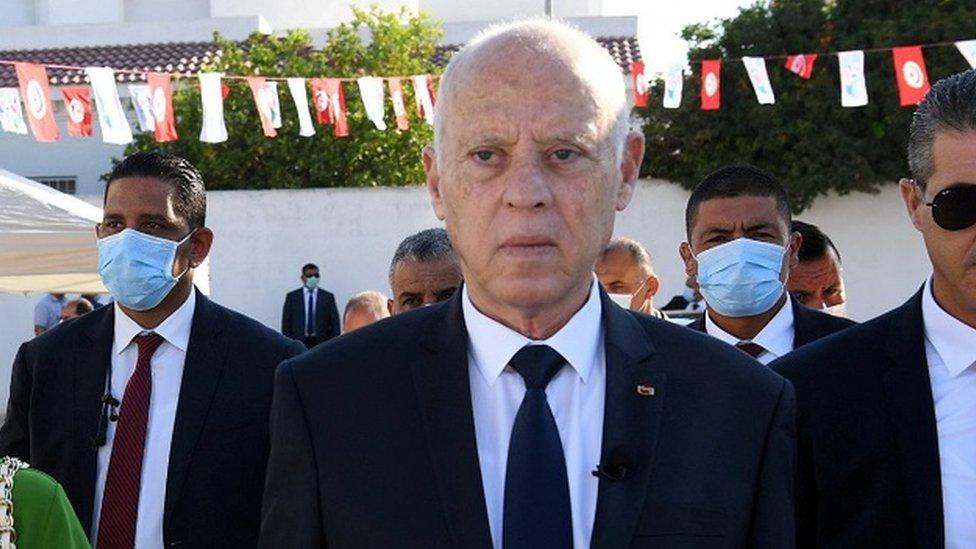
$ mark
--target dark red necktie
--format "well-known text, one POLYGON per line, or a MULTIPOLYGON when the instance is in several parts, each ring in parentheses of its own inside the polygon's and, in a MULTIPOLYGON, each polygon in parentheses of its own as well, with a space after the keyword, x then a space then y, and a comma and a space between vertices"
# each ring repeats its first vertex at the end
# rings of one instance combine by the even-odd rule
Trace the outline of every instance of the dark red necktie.
POLYGON ((134 547, 141 478, 151 392, 151 358, 164 339, 159 335, 153 333, 134 337, 138 349, 138 357, 135 370, 127 383, 120 408, 103 495, 97 540, 97 549, 130 549, 134 547))
POLYGON ((766 349, 760 345, 752 342, 743 341, 736 344, 737 348, 748 354, 753 358, 756 358, 763 353, 766 349))

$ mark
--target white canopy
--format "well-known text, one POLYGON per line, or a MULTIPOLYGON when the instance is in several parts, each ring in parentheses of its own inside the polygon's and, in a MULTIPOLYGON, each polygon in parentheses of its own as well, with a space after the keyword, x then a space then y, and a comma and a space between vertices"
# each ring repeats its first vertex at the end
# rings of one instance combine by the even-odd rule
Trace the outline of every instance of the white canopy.
POLYGON ((44 292, 67 293, 102 293, 106 291, 101 282, 97 267, 97 249, 94 225, 102 220, 102 210, 79 199, 0 168, 0 292, 21 293, 44 292))

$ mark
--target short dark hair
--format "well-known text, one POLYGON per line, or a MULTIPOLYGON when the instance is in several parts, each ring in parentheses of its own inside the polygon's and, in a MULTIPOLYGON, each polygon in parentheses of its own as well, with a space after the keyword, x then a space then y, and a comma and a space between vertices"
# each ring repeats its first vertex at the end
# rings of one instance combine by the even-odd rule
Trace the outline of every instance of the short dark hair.
POLYGON ((971 69, 942 79, 934 84, 914 113, 910 128, 907 150, 908 162, 913 179, 924 191, 927 180, 934 171, 933 144, 937 133, 941 131, 976 131, 976 70, 971 69))
POLYGON ((456 260, 457 257, 446 230, 442 228, 431 228, 420 231, 405 238, 398 246, 391 261, 389 273, 390 285, 393 285, 393 277, 396 266, 403 261, 413 261, 423 263, 433 262, 448 258, 456 260))
POLYGON ((206 220, 206 189, 200 172, 187 160, 175 155, 161 151, 138 152, 125 158, 114 167, 107 179, 103 203, 107 201, 110 186, 118 179, 133 177, 155 178, 171 185, 175 191, 174 208, 177 214, 185 219, 191 230, 204 227, 206 220))
POLYGON ((79 316, 92 312, 94 308, 91 302, 85 298, 81 297, 73 302, 75 305, 75 314, 79 316))
POLYGON ((308 270, 314 270, 318 271, 320 270, 318 266, 312 263, 307 263, 302 267, 301 271, 303 275, 308 270))
POLYGON ((806 223, 798 220, 794 220, 791 225, 791 231, 800 233, 802 237, 802 242, 798 254, 799 261, 803 262, 815 260, 822 258, 827 254, 828 249, 832 250, 840 263, 842 257, 831 239, 816 226, 812 224, 806 223))
POLYGON ((792 214, 788 196, 785 187, 769 172, 749 164, 735 164, 720 168, 706 176, 694 189, 687 204, 685 216, 686 220, 686 230, 689 240, 701 203, 713 199, 746 196, 771 197, 775 199, 776 205, 788 227, 792 221, 792 214))

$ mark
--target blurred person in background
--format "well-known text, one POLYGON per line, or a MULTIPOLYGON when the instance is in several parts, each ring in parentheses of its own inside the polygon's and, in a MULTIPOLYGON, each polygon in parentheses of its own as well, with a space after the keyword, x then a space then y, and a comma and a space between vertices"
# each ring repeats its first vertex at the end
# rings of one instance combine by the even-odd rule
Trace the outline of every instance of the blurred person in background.
POLYGON ((462 277, 460 263, 444 228, 430 228, 409 236, 398 245, 390 265, 389 280, 393 296, 388 303, 390 314, 394 315, 424 306, 447 300, 458 290, 462 282, 462 277))
POLYGON ((390 316, 388 305, 389 298, 377 291, 364 291, 350 298, 345 307, 343 318, 343 333, 348 333, 390 316))
POLYGON ((786 289, 796 301, 808 307, 841 317, 846 317, 846 295, 840 254, 831 239, 816 226, 795 219, 792 223, 792 230, 803 236, 798 255, 799 263, 791 269, 786 289))
POLYGON ((39 336, 46 331, 60 323, 62 310, 68 301, 64 293, 48 293, 41 297, 34 307, 34 330, 35 336, 39 336))
POLYGON ((595 267, 595 273, 613 301, 624 307, 660 318, 666 318, 662 312, 653 307, 653 299, 660 287, 660 281, 654 272, 650 254, 638 241, 628 238, 614 238, 609 244, 600 257, 595 267))

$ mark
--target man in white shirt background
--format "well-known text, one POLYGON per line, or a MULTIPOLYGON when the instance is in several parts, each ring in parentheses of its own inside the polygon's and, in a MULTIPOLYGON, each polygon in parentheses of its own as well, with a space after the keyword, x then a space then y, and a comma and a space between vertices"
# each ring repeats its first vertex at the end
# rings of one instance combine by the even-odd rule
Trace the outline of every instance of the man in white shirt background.
POLYGON ((48 293, 41 297, 35 305, 33 316, 34 316, 34 330, 35 336, 39 335, 58 324, 61 319, 61 311, 68 302, 64 293, 48 293))
POLYGON ((679 249, 688 277, 693 277, 707 305, 705 315, 688 325, 693 329, 704 332, 740 349, 765 364, 790 352, 794 349, 855 324, 851 321, 806 308, 788 295, 784 286, 798 260, 802 235, 791 231, 791 211, 786 190, 772 174, 751 165, 732 165, 718 169, 704 178, 690 195, 686 210, 686 230, 688 239, 679 249))
POLYGON ((899 308, 791 354, 771 366, 793 382, 797 388, 799 444, 797 491, 798 546, 897 547, 962 549, 976 546, 976 71, 971 70, 937 81, 915 112, 908 142, 908 157, 912 178, 901 180, 901 193, 911 222, 922 235, 934 272, 915 296, 899 308))

